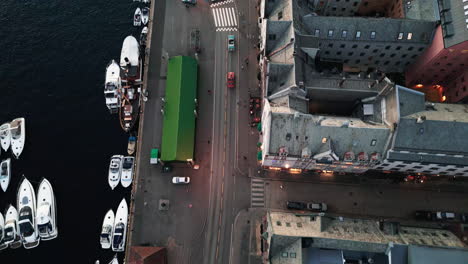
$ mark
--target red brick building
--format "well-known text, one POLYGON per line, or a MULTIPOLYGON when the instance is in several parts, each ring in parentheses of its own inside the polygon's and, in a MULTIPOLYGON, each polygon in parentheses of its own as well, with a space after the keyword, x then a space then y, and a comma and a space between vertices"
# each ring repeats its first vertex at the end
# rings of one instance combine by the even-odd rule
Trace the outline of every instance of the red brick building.
POLYGON ((139 246, 133 246, 130 250, 130 254, 128 263, 131 264, 167 264, 167 252, 166 248, 162 247, 139 246))

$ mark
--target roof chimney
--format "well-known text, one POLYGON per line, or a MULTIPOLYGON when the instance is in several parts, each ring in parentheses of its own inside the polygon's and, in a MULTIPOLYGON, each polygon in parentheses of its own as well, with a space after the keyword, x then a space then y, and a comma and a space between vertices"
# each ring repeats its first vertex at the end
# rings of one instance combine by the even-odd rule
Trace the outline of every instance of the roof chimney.
POLYGON ((426 116, 419 116, 416 121, 416 123, 420 124, 424 122, 426 120, 426 116))

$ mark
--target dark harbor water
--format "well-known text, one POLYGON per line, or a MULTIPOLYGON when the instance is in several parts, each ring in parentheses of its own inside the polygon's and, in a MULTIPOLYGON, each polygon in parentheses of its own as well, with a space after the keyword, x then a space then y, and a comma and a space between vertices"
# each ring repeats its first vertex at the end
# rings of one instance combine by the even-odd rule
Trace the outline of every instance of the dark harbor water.
MULTIPOLYGON (((0 210, 3 214, 10 203, 16 207, 16 192, 23 173, 37 189, 41 177, 46 177, 53 185, 57 203, 59 237, 54 240, 41 242, 37 248, 26 250, 22 248, 14 250, 8 249, 0 252, 0 264, 47 263, 94 263, 97 259, 107 264, 115 253, 109 250, 101 250, 99 242, 99 234, 105 213, 111 208, 115 210, 124 195, 128 198, 130 189, 125 190, 120 186, 113 192, 107 184, 107 173, 110 157, 114 154, 126 154, 127 136, 121 129, 116 115, 110 116, 104 103, 103 86, 106 65, 112 59, 118 60, 123 39, 130 34, 138 37, 140 29, 132 27, 133 12, 138 4, 128 0, 75 0, 71 1, 53 0, 1 0, 0 5, 0 107, 0 124, 18 117, 26 117, 26 144, 19 160, 12 160, 12 178, 6 194, 0 190, 0 210)), ((10 152, 6 153, 2 149, 1 160, 12 156, 10 152)))

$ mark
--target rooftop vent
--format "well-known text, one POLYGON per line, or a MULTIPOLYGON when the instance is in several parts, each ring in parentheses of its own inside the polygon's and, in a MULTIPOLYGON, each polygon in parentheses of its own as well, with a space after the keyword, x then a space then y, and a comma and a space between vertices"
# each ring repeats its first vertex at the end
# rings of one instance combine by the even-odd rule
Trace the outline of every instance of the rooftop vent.
POLYGON ((416 121, 416 123, 422 124, 420 123, 422 123, 426 120, 426 116, 419 116, 416 121))
POLYGON ((373 104, 364 104, 363 107, 363 113, 365 116, 369 116, 374 114, 374 109, 373 104))
POLYGON ((343 122, 341 126, 341 127, 345 128, 349 127, 349 123, 350 124, 348 120, 347 120, 343 122))

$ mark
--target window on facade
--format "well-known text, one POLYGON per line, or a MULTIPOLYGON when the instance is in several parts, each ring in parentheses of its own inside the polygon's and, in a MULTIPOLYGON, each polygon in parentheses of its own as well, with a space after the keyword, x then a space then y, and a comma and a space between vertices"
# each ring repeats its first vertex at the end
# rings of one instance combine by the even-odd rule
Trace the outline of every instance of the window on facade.
POLYGON ((353 52, 349 52, 348 55, 348 56, 352 56, 353 54, 353 52))
POLYGON ((413 59, 417 57, 416 53, 415 55, 411 56, 412 60, 413 59))
POLYGON ((345 59, 344 61, 345 65, 347 63, 349 63, 349 59, 345 59))
POLYGON ((376 35, 376 32, 374 31, 372 31, 370 35, 371 40, 372 39, 375 39, 376 35))
POLYGON ((329 51, 325 51, 325 54, 328 55, 331 53, 329 51))
POLYGON ((410 46, 409 48, 408 46, 408 51, 410 51, 414 49, 414 47, 410 46))
POLYGON ((360 52, 360 55, 361 57, 366 55, 365 54, 363 51, 361 54, 360 52))
POLYGON ((401 62, 400 61, 396 61, 398 62, 395 62, 395 66, 399 66, 401 62))
POLYGON ((341 55, 342 53, 343 52, 340 51, 336 52, 336 55, 341 55))
POLYGON ((351 47, 353 48, 357 48, 358 45, 355 44, 351 47))
POLYGON ((401 46, 397 46, 396 49, 396 50, 400 50, 401 48, 401 46))
POLYGON ((424 170, 423 173, 430 173, 432 172, 428 170, 424 170))
POLYGON ((328 33, 328 37, 333 37, 333 30, 329 30, 328 33))
POLYGON ((385 49, 388 50, 392 47, 390 46, 386 46, 385 49))
POLYGON ((348 31, 344 30, 342 32, 342 38, 346 38, 347 36, 347 32, 348 31))
POLYGON ((358 59, 354 62, 357 64, 361 63, 360 62, 360 60, 358 59))
POLYGON ((457 170, 453 168, 452 168, 448 169, 446 170, 448 171, 452 171, 450 172, 455 171, 457 170))
POLYGON ((384 65, 388 65, 389 63, 389 61, 385 61, 384 64, 384 65))
POLYGON ((405 171, 410 172, 414 172, 416 170, 412 169, 408 169, 405 171))
POLYGON ((356 31, 356 34, 355 36, 358 40, 361 36, 361 31, 356 31))
POLYGON ((370 45, 365 45, 364 47, 365 49, 369 49, 370 47, 370 45))
POLYGON ((268 37, 269 40, 276 40, 276 35, 274 34, 269 34, 268 37))
POLYGON ((402 57, 402 58, 406 58, 407 56, 407 54, 403 54, 402 57))
POLYGON ((288 252, 284 252, 280 255, 284 258, 288 258, 288 252))
POLYGON ((395 57, 396 54, 391 54, 390 56, 391 58, 395 57))
POLYGON ((425 47, 420 47, 418 50, 419 52, 425 49, 423 48, 425 47))
POLYGON ((402 40, 403 38, 404 33, 402 32, 401 31, 398 35, 398 40, 402 40))
POLYGON ((326 143, 327 142, 327 138, 325 137, 322 138, 322 143, 326 143))
POLYGON ((398 165, 397 166, 397 167, 402 168, 406 167, 406 165, 400 165, 402 164, 398 165))
POLYGON ((413 33, 412 35, 412 33, 408 33, 407 38, 409 40, 413 39, 412 38, 413 33))
POLYGON ((279 12, 278 13, 278 20, 281 20, 283 17, 283 12, 281 11, 279 12))
POLYGON ((345 48, 347 46, 345 44, 341 44, 340 47, 341 48, 345 48))
POLYGON ((333 43, 329 43, 328 46, 328 47, 332 48, 333 47, 333 43))
POLYGON ((319 29, 315 29, 315 36, 318 37, 319 37, 320 33, 320 30, 319 29))
POLYGON ((290 254, 290 258, 296 258, 296 253, 291 252, 290 254))
POLYGON ((382 53, 378 56, 383 57, 385 56, 385 53, 382 53))
POLYGON ((377 65, 381 62, 378 60, 376 60, 375 63, 377 65))
POLYGON ((378 52, 378 49, 375 49, 371 52, 376 53, 378 52))

